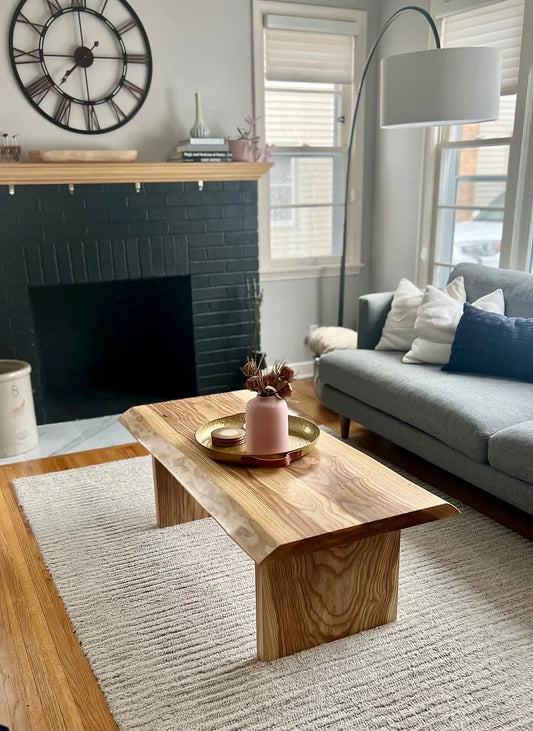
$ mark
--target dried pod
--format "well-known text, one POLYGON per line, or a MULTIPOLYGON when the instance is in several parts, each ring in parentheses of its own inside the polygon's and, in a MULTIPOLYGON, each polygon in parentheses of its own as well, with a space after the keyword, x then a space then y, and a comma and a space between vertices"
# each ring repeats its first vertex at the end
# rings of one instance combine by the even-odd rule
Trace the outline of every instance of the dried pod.
POLYGON ((280 378, 288 382, 290 382, 295 379, 294 378, 294 371, 288 366, 284 364, 280 367, 279 374, 280 378))
POLYGON ((253 377, 248 378, 245 385, 248 390, 257 391, 259 391, 260 387, 260 379, 256 376, 251 376, 253 377))
POLYGON ((258 372, 258 368, 255 362, 253 361, 249 361, 242 367, 242 371, 244 375, 248 377, 255 376, 258 372))
POLYGON ((287 399, 292 393, 292 387, 289 383, 285 383, 278 391, 278 396, 279 396, 284 399, 287 399))
POLYGON ((272 386, 276 387, 276 383, 278 379, 276 374, 271 371, 264 374, 263 378, 266 386, 272 386))

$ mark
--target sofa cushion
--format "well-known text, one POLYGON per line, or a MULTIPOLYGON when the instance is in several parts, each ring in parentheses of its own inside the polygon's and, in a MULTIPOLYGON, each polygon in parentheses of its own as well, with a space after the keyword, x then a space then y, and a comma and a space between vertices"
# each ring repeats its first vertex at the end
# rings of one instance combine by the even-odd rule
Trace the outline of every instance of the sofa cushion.
POLYGON ((496 433, 489 439, 488 458, 490 465, 511 476, 533 484, 533 461, 532 456, 533 434, 533 421, 528 421, 511 426, 496 433))
POLYGON ((477 375, 453 373, 443 373, 438 365, 407 366, 401 362, 402 354, 397 352, 357 350, 353 351, 337 351, 322 356, 319 363, 320 378, 322 382, 431 435, 478 462, 488 462, 488 438, 493 434, 520 421, 533 420, 533 385, 522 382, 477 375))
POLYGON ((443 370, 447 371, 477 373, 520 379, 533 382, 533 318, 507 317, 492 312, 483 312, 465 303, 463 314, 458 325, 451 352, 450 362, 443 366, 443 370))

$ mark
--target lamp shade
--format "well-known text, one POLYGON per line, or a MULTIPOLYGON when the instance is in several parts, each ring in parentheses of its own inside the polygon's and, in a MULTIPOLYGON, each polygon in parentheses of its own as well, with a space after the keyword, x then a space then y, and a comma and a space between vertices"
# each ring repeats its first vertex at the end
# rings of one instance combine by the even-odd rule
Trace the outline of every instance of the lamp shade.
POLYGON ((442 48, 397 55, 383 59, 381 63, 381 123, 382 127, 399 126, 423 126, 472 123, 497 119, 499 109, 502 59, 500 49, 485 47, 469 47, 465 48, 442 48))

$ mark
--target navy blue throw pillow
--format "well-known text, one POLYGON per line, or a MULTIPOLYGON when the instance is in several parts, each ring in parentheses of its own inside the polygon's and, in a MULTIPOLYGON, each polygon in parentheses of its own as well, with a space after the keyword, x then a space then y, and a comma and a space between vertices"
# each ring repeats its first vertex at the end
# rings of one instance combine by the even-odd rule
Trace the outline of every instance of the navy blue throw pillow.
POLYGON ((518 379, 533 382, 533 319, 506 316, 484 311, 465 302, 463 313, 456 330, 449 363, 442 367, 442 371, 447 371, 477 373, 518 379))

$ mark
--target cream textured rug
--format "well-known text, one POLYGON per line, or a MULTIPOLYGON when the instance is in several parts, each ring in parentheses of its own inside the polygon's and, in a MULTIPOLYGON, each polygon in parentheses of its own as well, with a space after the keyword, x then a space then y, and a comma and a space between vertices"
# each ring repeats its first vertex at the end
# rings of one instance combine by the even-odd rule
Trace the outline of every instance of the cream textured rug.
POLYGON ((15 481, 16 490, 77 633, 120 728, 147 731, 245 729, 305 730, 330 729, 436 731, 533 729, 533 544, 464 506, 462 516, 414 528, 403 532, 400 577, 399 621, 271 663, 258 662, 255 651, 254 565, 211 518, 162 530, 156 528, 150 458, 144 457, 15 481))

